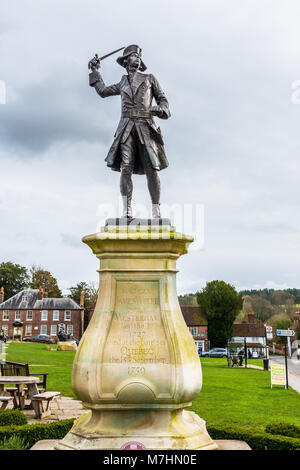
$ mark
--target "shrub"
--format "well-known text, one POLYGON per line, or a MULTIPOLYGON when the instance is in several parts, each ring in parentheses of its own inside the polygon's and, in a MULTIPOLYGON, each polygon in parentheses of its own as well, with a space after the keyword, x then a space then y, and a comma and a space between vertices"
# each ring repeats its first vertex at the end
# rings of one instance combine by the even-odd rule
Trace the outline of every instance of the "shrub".
POLYGON ((13 436, 17 436, 20 439, 24 440, 26 448, 31 448, 37 441, 45 439, 62 439, 66 435, 73 425, 74 419, 68 419, 60 421, 51 423, 36 424, 19 426, 13 425, 0 427, 0 442, 10 438, 13 436))
POLYGON ((276 436, 261 432, 254 432, 250 430, 236 427, 237 428, 230 428, 227 426, 207 426, 208 432, 213 439, 232 439, 245 441, 250 446, 252 450, 300 450, 300 439, 283 436, 276 436))
POLYGON ((271 423, 265 427, 266 432, 275 435, 279 435, 291 437, 296 438, 300 438, 300 428, 297 426, 292 424, 280 422, 276 423, 271 423))
POLYGON ((7 410, 0 410, 0 426, 18 425, 22 425, 27 424, 27 419, 24 413, 20 412, 22 411, 18 409, 9 409, 7 410))
POLYGON ((25 450, 27 447, 27 443, 26 445, 25 440, 15 435, 9 438, 5 438, 1 443, 0 441, 0 449, 3 450, 25 450))

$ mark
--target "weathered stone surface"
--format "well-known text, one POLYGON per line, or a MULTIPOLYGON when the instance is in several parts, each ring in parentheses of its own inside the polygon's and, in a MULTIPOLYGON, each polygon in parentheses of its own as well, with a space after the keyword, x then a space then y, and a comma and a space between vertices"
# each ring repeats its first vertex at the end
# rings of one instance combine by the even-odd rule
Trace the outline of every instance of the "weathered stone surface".
POLYGON ((237 440, 218 440, 214 441, 216 442, 218 446, 218 450, 251 450, 251 448, 246 442, 237 440))
MULTIPOLYGON (((218 446, 218 450, 223 450, 221 451, 228 450, 251 450, 251 449, 247 443, 243 441, 231 440, 216 440, 215 442, 218 446)), ((54 440, 43 440, 38 442, 29 450, 55 450, 55 446, 60 441, 54 440)))
POLYGON ((75 341, 71 341, 59 342, 58 340, 57 345, 57 351, 76 351, 77 349, 77 345, 75 341))
POLYGON ((145 231, 140 229, 136 231, 123 231, 116 228, 109 231, 103 231, 86 237, 82 240, 89 245, 100 261, 100 284, 99 295, 93 316, 83 336, 74 359, 72 385, 77 396, 92 413, 81 416, 66 437, 58 444, 56 448, 89 449, 120 449, 127 441, 138 440, 148 449, 217 449, 216 445, 208 435, 204 421, 193 413, 182 410, 199 394, 202 384, 201 365, 193 339, 185 323, 178 300, 176 288, 176 261, 187 249, 193 238, 173 231, 145 231))

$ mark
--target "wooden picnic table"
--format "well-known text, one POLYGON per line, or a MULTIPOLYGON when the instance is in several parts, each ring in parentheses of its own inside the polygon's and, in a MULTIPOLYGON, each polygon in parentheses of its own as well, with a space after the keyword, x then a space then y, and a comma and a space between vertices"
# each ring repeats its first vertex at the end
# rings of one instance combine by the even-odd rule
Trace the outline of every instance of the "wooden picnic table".
POLYGON ((14 406, 23 410, 25 405, 24 392, 24 386, 27 386, 28 391, 25 393, 28 395, 28 399, 31 400, 31 403, 37 417, 39 414, 39 410, 38 403, 31 399, 33 396, 39 394, 39 390, 37 385, 40 381, 40 377, 28 376, 0 376, 0 395, 2 395, 5 390, 5 385, 15 385, 17 389, 17 393, 19 400, 19 404, 14 399, 14 406))

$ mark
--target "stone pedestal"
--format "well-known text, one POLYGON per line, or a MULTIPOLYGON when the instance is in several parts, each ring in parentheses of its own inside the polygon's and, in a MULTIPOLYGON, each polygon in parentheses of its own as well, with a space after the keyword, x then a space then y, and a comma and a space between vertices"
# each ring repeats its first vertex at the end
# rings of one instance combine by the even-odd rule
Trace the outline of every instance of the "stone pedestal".
POLYGON ((92 319, 80 342, 74 361, 72 383, 75 394, 91 412, 79 418, 65 438, 56 445, 56 449, 115 449, 128 448, 131 442, 146 449, 217 449, 216 445, 208 435, 204 421, 195 414, 184 410, 199 393, 202 385, 201 365, 193 339, 185 323, 178 301, 176 287, 176 261, 187 249, 193 238, 175 232, 172 227, 122 227, 109 225, 98 233, 84 237, 83 242, 89 246, 100 261, 100 284, 99 295, 92 319))
POLYGON ((68 341, 58 341, 57 344, 57 351, 76 351, 77 349, 77 345, 75 341, 70 340, 68 341))

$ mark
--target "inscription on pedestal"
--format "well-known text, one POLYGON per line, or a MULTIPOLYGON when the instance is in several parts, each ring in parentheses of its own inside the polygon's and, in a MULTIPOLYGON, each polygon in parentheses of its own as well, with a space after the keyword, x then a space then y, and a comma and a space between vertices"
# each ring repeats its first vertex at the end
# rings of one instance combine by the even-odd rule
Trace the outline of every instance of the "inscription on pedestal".
POLYGON ((102 388, 107 394, 109 390, 105 390, 105 375, 109 374, 110 391, 113 383, 116 387, 126 379, 135 378, 145 379, 155 385, 161 376, 160 392, 170 392, 171 372, 169 346, 161 315, 158 281, 117 281, 116 292, 116 302, 110 328, 104 350, 103 361, 102 388))

